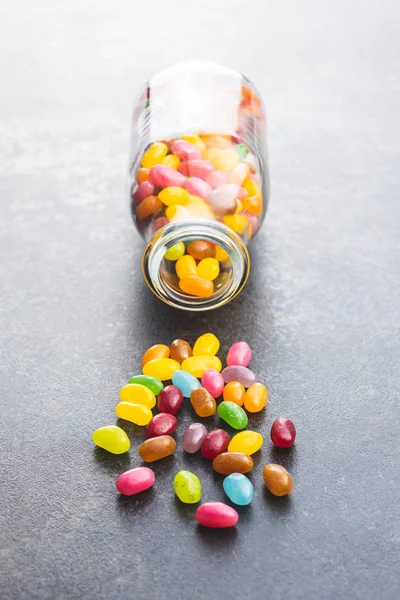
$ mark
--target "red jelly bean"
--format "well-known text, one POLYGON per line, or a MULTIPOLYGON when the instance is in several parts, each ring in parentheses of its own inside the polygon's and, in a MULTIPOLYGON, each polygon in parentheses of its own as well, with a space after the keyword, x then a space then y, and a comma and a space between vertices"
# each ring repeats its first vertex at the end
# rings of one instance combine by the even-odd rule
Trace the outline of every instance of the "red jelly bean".
POLYGON ((162 413, 168 413, 171 415, 175 415, 179 410, 183 402, 183 395, 181 390, 177 386, 173 385, 169 385, 164 388, 158 395, 158 410, 162 413))
POLYGON ((122 473, 118 478, 116 482, 116 488, 121 494, 129 496, 139 493, 149 488, 154 484, 155 478, 154 472, 149 467, 138 467, 122 473))
POLYGON ((206 437, 202 445, 201 450, 202 454, 204 457, 212 460, 224 452, 225 452, 228 447, 230 441, 230 437, 228 433, 221 429, 217 429, 210 432, 206 437))
POLYGON ((165 435, 169 435, 176 429, 178 422, 177 418, 171 414, 165 413, 160 413, 155 416, 152 419, 149 423, 146 428, 146 438, 152 438, 165 435))
POLYGON ((293 445, 296 437, 296 429, 292 421, 288 419, 284 418, 279 418, 274 421, 271 427, 271 431, 270 433, 271 439, 275 446, 282 448, 288 448, 293 445))
POLYGON ((208 502, 201 505, 196 512, 196 519, 198 523, 206 527, 215 528, 221 528, 233 526, 238 522, 239 516, 236 510, 229 506, 221 502, 208 502))

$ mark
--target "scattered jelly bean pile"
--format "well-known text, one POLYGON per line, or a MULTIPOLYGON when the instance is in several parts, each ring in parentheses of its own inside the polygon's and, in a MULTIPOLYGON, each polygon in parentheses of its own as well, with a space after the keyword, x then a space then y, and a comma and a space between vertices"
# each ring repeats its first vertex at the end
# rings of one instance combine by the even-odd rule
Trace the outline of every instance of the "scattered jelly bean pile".
MULTIPOLYGON (((142 374, 135 375, 120 391, 120 401, 116 407, 116 416, 145 428, 146 440, 139 445, 137 452, 142 461, 149 463, 168 457, 176 451, 177 443, 173 436, 178 424, 177 414, 185 401, 190 403, 194 413, 201 418, 211 417, 217 413, 221 420, 221 427, 209 431, 202 422, 194 422, 186 428, 181 441, 182 449, 189 454, 200 452, 202 456, 210 461, 214 471, 225 476, 222 489, 232 504, 246 506, 251 503, 254 495, 253 483, 246 476, 254 467, 252 455, 260 450, 264 440, 259 432, 247 429, 249 415, 263 411, 269 397, 266 387, 257 381, 257 376, 248 366, 251 360, 251 350, 246 342, 237 342, 230 347, 226 359, 225 369, 217 355, 221 344, 214 334, 206 333, 198 338, 192 348, 187 341, 178 339, 173 341, 171 345, 157 344, 146 351, 142 359, 142 374), (238 432, 232 436, 222 428, 226 424, 238 432), (157 404, 158 414, 152 414, 157 404)), ((226 503, 210 501, 199 505, 195 517, 202 526, 217 528, 234 526, 239 518, 237 511, 226 503)), ((116 482, 116 488, 123 495, 135 495, 151 487, 156 480, 153 470, 143 465, 120 474, 116 482)), ((130 441, 124 430, 114 424, 96 430, 92 435, 94 444, 114 454, 122 454, 130 449, 130 441)), ((195 504, 202 499, 202 485, 197 475, 185 469, 175 474, 171 488, 182 503, 195 504)), ((291 492, 294 483, 286 469, 277 464, 265 464, 262 473, 264 484, 274 496, 285 496, 291 492)), ((272 425, 269 436, 277 448, 288 448, 293 445, 296 435, 295 425, 288 418, 278 418, 272 425)))

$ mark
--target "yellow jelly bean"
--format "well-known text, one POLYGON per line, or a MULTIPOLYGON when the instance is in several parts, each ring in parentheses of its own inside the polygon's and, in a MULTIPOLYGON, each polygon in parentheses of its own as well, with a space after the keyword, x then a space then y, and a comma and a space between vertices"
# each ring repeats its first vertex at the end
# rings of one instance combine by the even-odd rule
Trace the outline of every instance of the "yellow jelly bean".
POLYGON ((215 280, 218 276, 220 271, 219 263, 216 258, 206 258, 201 260, 197 266, 197 276, 201 277, 211 281, 215 280))
POLYGON ((218 154, 214 155, 211 161, 217 170, 229 171, 235 168, 238 163, 240 159, 239 155, 235 150, 229 149, 224 149, 226 150, 221 150, 218 154))
POLYGON ((221 150, 219 148, 211 147, 205 150, 202 155, 204 160, 211 161, 220 154, 221 150))
POLYGON ((161 164, 162 164, 169 167, 177 170, 180 164, 180 160, 179 157, 173 154, 169 154, 163 159, 161 164))
POLYGON ((134 423, 140 426, 146 426, 151 420, 153 416, 151 410, 146 406, 142 404, 134 404, 127 402, 119 402, 116 407, 116 415, 120 418, 134 423))
POLYGON ((187 275, 196 275, 196 261, 191 255, 185 255, 180 257, 176 263, 175 267, 178 278, 180 279, 187 275))
POLYGON ((154 377, 162 381, 168 380, 172 379, 172 376, 174 372, 181 369, 181 365, 176 361, 172 359, 168 358, 161 358, 147 362, 143 367, 143 374, 149 376, 154 377))
POLYGON ((166 156, 168 152, 168 148, 167 145, 161 142, 158 142, 151 145, 149 149, 144 153, 142 160, 142 167, 149 169, 151 169, 154 165, 162 163, 163 160, 166 156))
POLYGON ((199 378, 204 374, 204 372, 210 369, 214 369, 220 372, 222 368, 221 362, 219 358, 215 356, 193 356, 184 360, 181 366, 184 371, 191 373, 194 377, 199 378))
POLYGON ((126 384, 120 391, 120 400, 123 402, 128 402, 134 404, 140 404, 146 406, 150 409, 154 407, 156 403, 156 399, 154 393, 150 389, 143 385, 139 384, 126 384))
POLYGON ((126 433, 119 426, 107 426, 97 429, 92 435, 92 439, 95 445, 108 451, 114 454, 121 454, 127 452, 130 447, 130 442, 126 433))
POLYGON ((176 261, 185 254, 185 246, 183 242, 178 242, 167 250, 164 256, 165 259, 172 261, 176 261))
POLYGON ((214 334, 210 333, 205 333, 198 338, 195 343, 193 347, 193 356, 215 356, 219 350, 220 344, 219 340, 214 334))
POLYGON ((247 430, 239 433, 234 436, 231 440, 228 446, 228 452, 240 452, 248 455, 252 455, 260 449, 263 443, 263 439, 262 435, 254 431, 247 430))
POLYGON ((260 197, 261 195, 261 191, 259 186, 256 182, 251 179, 248 178, 243 182, 242 186, 248 193, 248 197, 255 196, 260 197))
POLYGON ((199 135, 193 134, 186 134, 188 135, 183 135, 179 138, 186 141, 187 141, 193 144, 197 147, 203 152, 206 148, 206 146, 202 139, 201 139, 199 135))
POLYGON ((190 212, 184 206, 180 205, 172 205, 167 208, 165 212, 166 218, 167 216, 168 221, 175 221, 184 220, 190 218, 190 212))
POLYGON ((178 205, 176 204, 182 205, 187 204, 189 197, 188 191, 183 188, 176 186, 170 186, 172 187, 167 187, 161 191, 158 195, 159 200, 167 206, 178 205))
POLYGON ((184 292, 190 295, 205 298, 210 297, 214 292, 214 284, 210 281, 197 275, 186 275, 180 279, 179 284, 179 288, 184 292))
POLYGON ((245 215, 234 214, 232 215, 227 215, 223 217, 223 222, 234 231, 242 236, 245 232, 250 236, 251 230, 248 220, 245 215))
POLYGON ((224 136, 216 134, 202 134, 202 139, 208 147, 213 148, 225 149, 230 147, 232 143, 230 136, 224 136))
POLYGON ((220 247, 218 246, 216 246, 215 251, 215 258, 220 262, 222 262, 230 258, 227 252, 220 247))
POLYGON ((249 174, 250 170, 249 166, 245 163, 241 162, 230 172, 229 177, 229 182, 241 186, 244 181, 245 181, 249 174))
POLYGON ((264 407, 268 399, 268 392, 266 388, 263 384, 259 383, 255 383, 250 386, 246 392, 244 398, 244 405, 245 409, 249 412, 254 413, 261 411, 264 407))

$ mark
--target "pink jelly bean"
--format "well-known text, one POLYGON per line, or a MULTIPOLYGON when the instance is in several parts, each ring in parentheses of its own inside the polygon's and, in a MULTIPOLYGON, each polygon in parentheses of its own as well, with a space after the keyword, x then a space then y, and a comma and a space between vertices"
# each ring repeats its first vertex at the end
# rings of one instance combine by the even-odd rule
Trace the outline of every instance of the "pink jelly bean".
POLYGON ((222 376, 217 370, 213 369, 209 369, 201 376, 201 385, 215 398, 219 397, 222 394, 224 386, 224 381, 222 376))
POLYGON ((136 191, 133 195, 134 200, 138 204, 147 197, 153 195, 154 190, 154 186, 150 181, 146 181, 141 183, 140 183, 136 191))
POLYGON ((162 217, 158 217, 151 225, 151 228, 154 233, 169 223, 167 217, 163 216, 162 217))
POLYGON ((249 174, 248 178, 250 179, 259 185, 260 185, 260 181, 258 176, 255 174, 249 174))
POLYGON ((194 160, 203 158, 201 152, 198 147, 191 143, 185 140, 176 140, 172 143, 171 148, 172 152, 180 158, 184 160, 194 160))
POLYGON ((221 502, 208 502, 200 505, 196 512, 196 519, 198 523, 206 527, 215 528, 221 528, 233 526, 238 522, 239 516, 236 510, 229 506, 221 502))
POLYGON ((197 177, 204 179, 213 171, 214 167, 212 163, 208 161, 202 160, 190 160, 181 162, 178 168, 179 171, 186 176, 197 177))
POLYGON ((228 366, 236 365, 240 366, 247 367, 250 362, 252 353, 249 345, 245 342, 235 342, 230 348, 227 355, 226 362, 228 366))
POLYGON ((214 189, 220 186, 228 183, 228 173, 225 171, 212 171, 206 178, 206 182, 214 189))
POLYGON ((150 170, 149 176, 152 184, 159 187, 163 188, 173 186, 179 187, 183 187, 186 180, 184 176, 175 169, 172 168, 165 165, 154 165, 150 170))
POLYGON ((154 484, 155 478, 154 472, 149 467, 139 467, 127 471, 121 474, 116 481, 116 488, 121 494, 129 496, 139 493, 149 488, 154 484))
POLYGON ((240 213, 245 216, 251 226, 251 233, 253 237, 256 234, 259 229, 260 225, 260 218, 255 215, 251 213, 246 212, 240 213))
POLYGON ((235 198, 237 198, 241 199, 247 196, 248 194, 247 190, 242 187, 235 184, 227 183, 229 184, 224 184, 217 187, 218 191, 224 192, 235 198))
POLYGON ((185 188, 190 194, 201 197, 201 198, 205 199, 212 189, 210 185, 208 184, 202 179, 196 177, 192 177, 194 178, 187 179, 185 183, 185 188))

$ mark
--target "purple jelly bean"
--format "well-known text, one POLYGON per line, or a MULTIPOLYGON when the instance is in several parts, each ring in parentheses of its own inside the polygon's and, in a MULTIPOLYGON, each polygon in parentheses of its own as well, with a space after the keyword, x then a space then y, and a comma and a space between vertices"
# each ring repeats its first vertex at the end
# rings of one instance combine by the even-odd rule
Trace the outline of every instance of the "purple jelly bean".
POLYGON ((163 188, 173 186, 179 187, 183 187, 186 180, 184 175, 183 175, 175 169, 172 168, 165 165, 154 165, 150 170, 149 176, 152 184, 159 187, 163 188))
POLYGON ((242 366, 228 366, 222 371, 222 375, 226 384, 232 381, 236 381, 242 384, 245 388, 249 388, 253 384, 257 382, 257 377, 255 373, 246 367, 242 366))
POLYGON ((200 150, 193 144, 185 140, 176 140, 172 143, 171 148, 172 152, 180 158, 184 160, 198 160, 202 159, 202 155, 200 150))
POLYGON ((201 376, 201 383, 204 388, 215 398, 219 397, 222 393, 224 388, 224 380, 221 374, 217 370, 213 369, 209 369, 201 376))
POLYGON ((150 181, 146 181, 141 183, 140 183, 136 191, 133 195, 134 200, 138 204, 147 197, 153 195, 154 190, 154 186, 150 181))
POLYGON ((182 445, 185 451, 192 454, 198 451, 202 447, 203 442, 207 435, 207 429, 203 424, 199 423, 192 423, 185 431, 182 440, 182 445))
POLYGON ((250 362, 252 353, 249 345, 245 342, 235 342, 230 348, 227 355, 226 362, 227 366, 240 366, 247 367, 250 362))
POLYGON ((202 179, 194 177, 185 181, 185 188, 190 194, 201 197, 201 198, 205 199, 212 189, 210 185, 208 184, 202 179))

